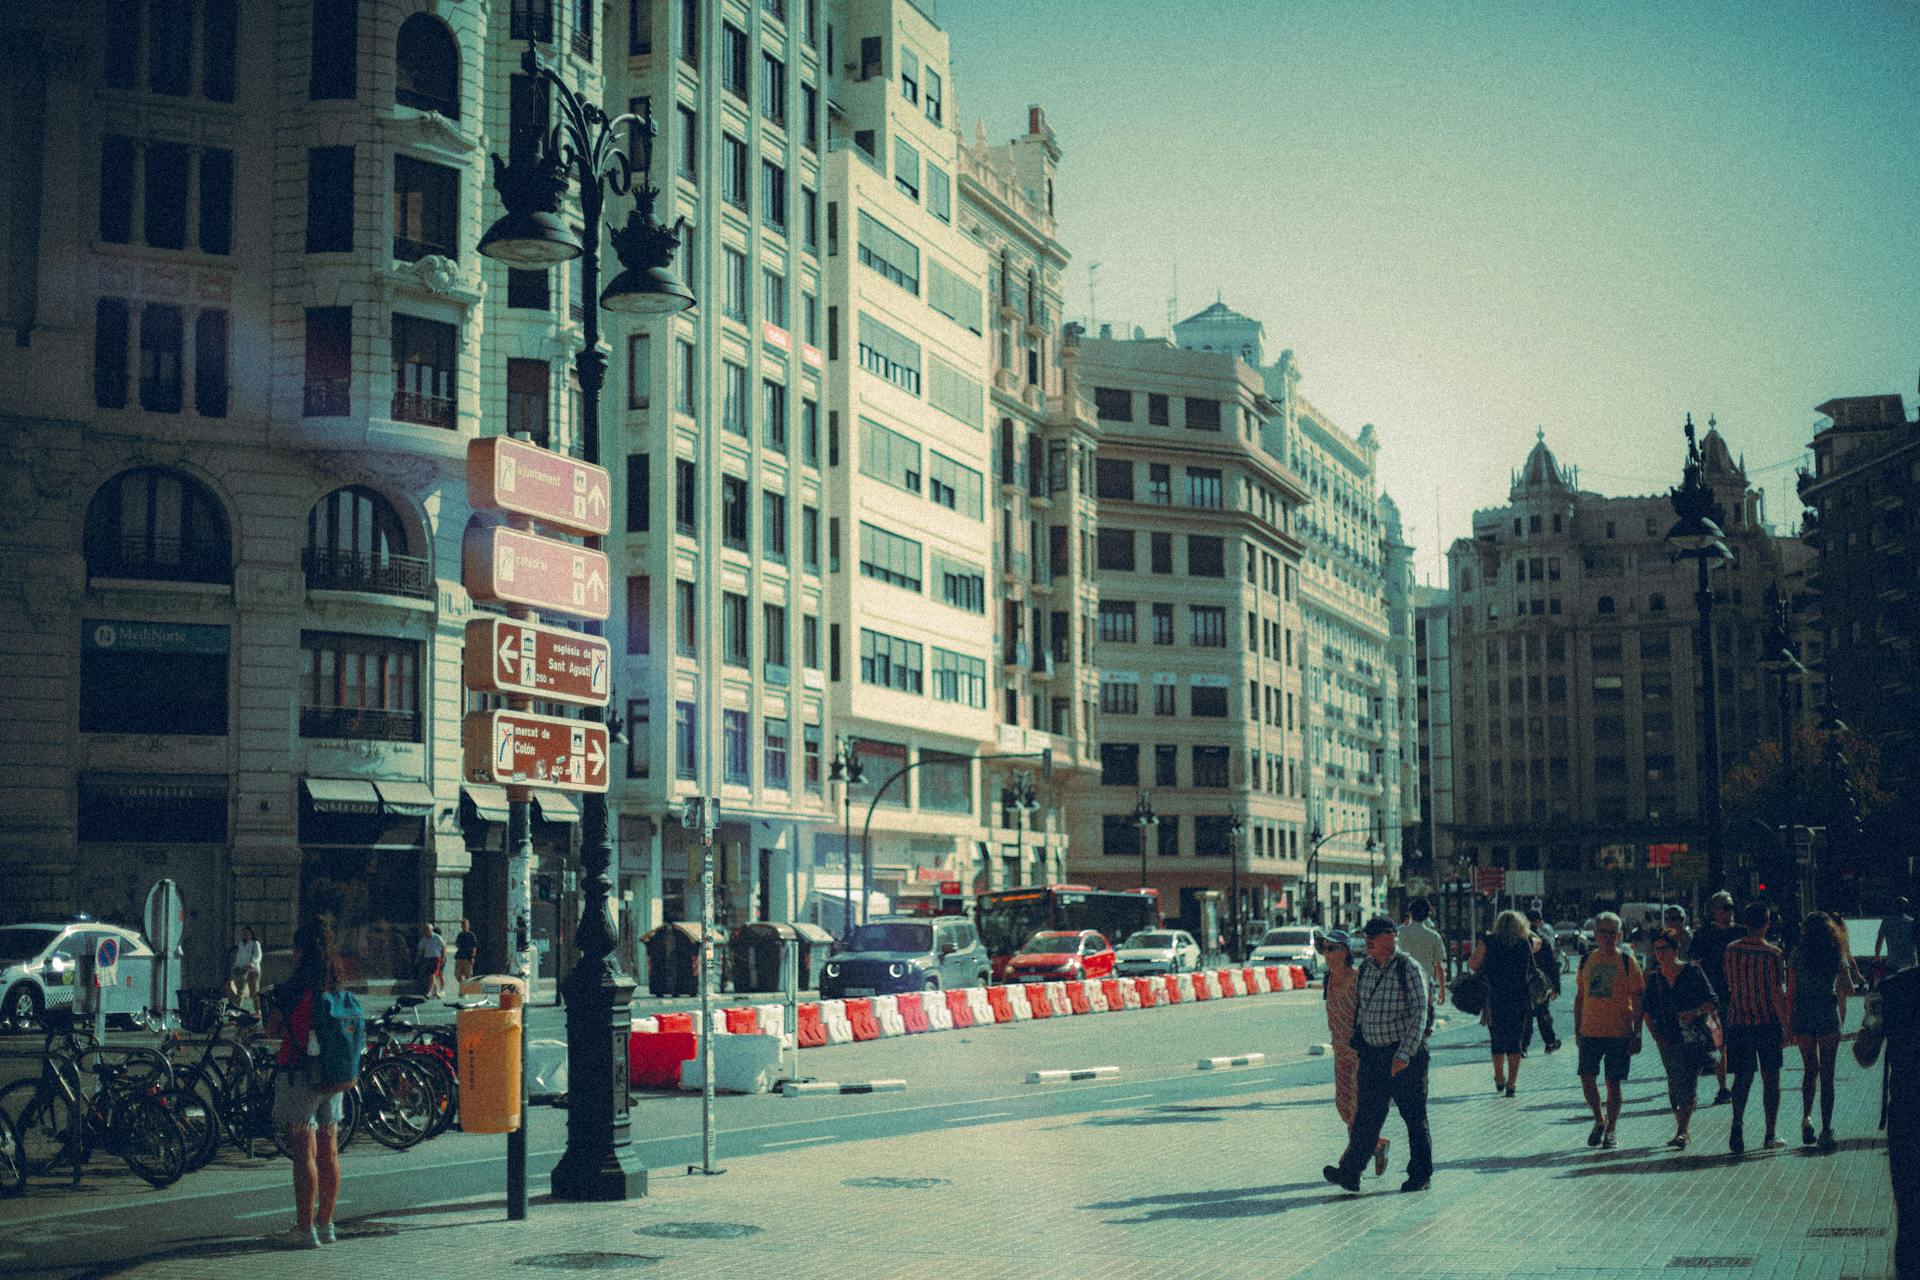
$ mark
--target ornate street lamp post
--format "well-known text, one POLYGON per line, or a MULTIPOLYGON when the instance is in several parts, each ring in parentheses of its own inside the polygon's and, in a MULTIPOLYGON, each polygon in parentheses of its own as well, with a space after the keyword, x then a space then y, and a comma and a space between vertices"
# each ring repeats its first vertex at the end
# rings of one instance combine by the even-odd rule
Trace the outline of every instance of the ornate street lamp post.
POLYGON ((1365 849, 1369 856, 1370 880, 1372 854, 1375 848, 1371 825, 1346 829, 1323 835, 1316 825, 1309 834, 1310 849, 1306 864, 1305 878, 1308 886, 1309 916, 1315 924, 1323 924, 1323 908, 1317 882, 1317 863, 1321 847, 1332 840, 1349 835, 1367 832, 1369 837, 1365 849))
POLYGON ((1038 808, 1037 798, 1030 774, 1023 770, 1016 770, 1011 775, 1009 783, 1002 789, 1002 807, 1012 811, 1016 832, 1016 867, 1024 877, 1024 832, 1027 815, 1038 808))
POLYGON ((1228 828, 1228 850, 1230 861, 1230 889, 1229 960, 1236 963, 1241 952, 1241 908, 1239 890, 1239 879, 1240 837, 1245 829, 1243 818, 1237 813, 1232 816, 1228 828))
MULTIPOLYGON (((1147 887, 1147 830, 1158 826, 1159 819, 1152 806, 1149 791, 1142 790, 1132 815, 1139 837, 1141 863, 1140 884, 1143 889, 1147 887)), ((1162 904, 1162 917, 1164 921, 1164 904, 1162 904)))
POLYGON ((1701 457, 1690 414, 1683 427, 1688 447, 1681 486, 1670 492, 1670 502, 1678 518, 1665 537, 1676 559, 1692 559, 1697 565, 1696 601, 1700 615, 1696 643, 1702 683, 1701 720, 1705 759, 1697 773, 1702 815, 1706 828, 1708 885, 1716 891, 1724 886, 1720 740, 1717 706, 1717 683, 1712 626, 1712 594, 1709 571, 1734 559, 1719 522, 1721 513, 1712 490, 1701 474, 1701 457))
MULTIPOLYGON (((670 268, 681 225, 660 227, 652 212, 657 193, 649 176, 654 127, 650 115, 609 117, 598 105, 582 101, 543 60, 531 40, 521 62, 525 73, 550 87, 558 102, 558 122, 530 153, 510 165, 494 154, 494 181, 507 211, 480 241, 480 253, 521 269, 543 269, 580 257, 584 345, 574 361, 581 392, 582 455, 590 463, 600 462, 599 401, 608 362, 600 347, 599 308, 648 317, 666 317, 692 305, 693 296, 670 268), (598 292, 599 249, 607 191, 620 195, 635 192, 635 208, 625 227, 610 236, 623 269, 602 294, 598 292), (579 193, 582 234, 576 237, 558 207, 570 183, 579 193), (639 141, 638 161, 622 147, 625 136, 639 141)), ((609 898, 612 849, 607 800, 603 793, 588 793, 584 802, 580 857, 584 873, 583 916, 575 935, 580 957, 561 985, 566 1001, 570 1084, 567 1147, 552 1175, 552 1193, 560 1200, 611 1201, 646 1194, 646 1173, 631 1149, 626 1062, 634 983, 621 971, 609 898)), ((519 814, 513 828, 530 858, 530 823, 519 814)), ((596 708, 582 713, 586 719, 602 719, 596 708)), ((589 537, 587 547, 598 549, 602 540, 589 537)))
MULTIPOLYGON (((843 924, 840 940, 845 941, 854 928, 851 873, 851 787, 865 781, 864 768, 848 737, 841 736, 835 756, 830 763, 829 779, 841 784, 843 815, 843 924)), ((863 880, 861 906, 862 920, 865 912, 865 885, 863 880)))

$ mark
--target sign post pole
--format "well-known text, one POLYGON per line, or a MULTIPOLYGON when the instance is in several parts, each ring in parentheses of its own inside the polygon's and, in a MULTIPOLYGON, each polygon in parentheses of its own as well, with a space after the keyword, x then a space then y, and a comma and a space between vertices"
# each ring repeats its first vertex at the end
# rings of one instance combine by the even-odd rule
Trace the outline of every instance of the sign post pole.
POLYGON ((685 824, 691 827, 697 825, 702 838, 700 972, 700 1012, 698 1037, 702 1079, 702 1164, 697 1171, 707 1175, 723 1173, 723 1169, 715 1167, 715 1136, 714 1122, 715 1080, 713 1054, 712 995, 715 961, 713 938, 715 923, 713 896, 715 879, 713 841, 720 817, 720 803, 717 797, 694 797, 687 800, 688 817, 698 821, 685 824))

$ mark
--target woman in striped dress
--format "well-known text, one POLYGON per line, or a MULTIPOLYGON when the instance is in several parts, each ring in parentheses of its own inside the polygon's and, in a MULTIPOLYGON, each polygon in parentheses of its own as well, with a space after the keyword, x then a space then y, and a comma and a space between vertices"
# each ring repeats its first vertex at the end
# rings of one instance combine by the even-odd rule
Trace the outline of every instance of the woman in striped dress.
MULTIPOLYGON (((1327 970, 1323 992, 1335 1071, 1335 1107, 1342 1121, 1351 1129, 1357 1105, 1358 1054, 1351 1042, 1357 1010, 1357 973, 1351 961, 1349 935, 1334 929, 1322 937, 1320 949, 1325 957, 1327 970)), ((1382 1136, 1377 1142, 1374 1155, 1376 1177, 1383 1175, 1387 1162, 1388 1140, 1382 1136)))

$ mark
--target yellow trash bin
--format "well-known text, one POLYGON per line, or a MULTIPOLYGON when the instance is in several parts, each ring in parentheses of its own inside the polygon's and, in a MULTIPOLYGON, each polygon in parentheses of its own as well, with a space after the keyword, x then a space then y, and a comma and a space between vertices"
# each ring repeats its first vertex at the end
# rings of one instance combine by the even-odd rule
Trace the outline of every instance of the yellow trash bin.
POLYGON ((514 978, 480 978, 463 985, 463 995, 469 987, 496 983, 501 1007, 462 1009, 457 1016, 461 1131, 469 1133, 507 1133, 520 1128, 520 1112, 524 986, 514 978))

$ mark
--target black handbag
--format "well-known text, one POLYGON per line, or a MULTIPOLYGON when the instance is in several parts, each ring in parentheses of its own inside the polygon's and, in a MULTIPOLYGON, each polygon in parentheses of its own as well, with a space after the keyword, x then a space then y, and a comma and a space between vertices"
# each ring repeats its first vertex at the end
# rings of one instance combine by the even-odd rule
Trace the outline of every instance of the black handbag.
POLYGON ((1477 1016, 1486 1008, 1488 995, 1488 983, 1484 975, 1476 971, 1468 971, 1450 985, 1449 998, 1454 1007, 1464 1013, 1477 1016))
POLYGON ((1532 1005, 1537 1008, 1548 1004, 1553 995, 1553 989, 1546 976, 1537 965, 1530 961, 1527 973, 1527 983, 1532 1005))

